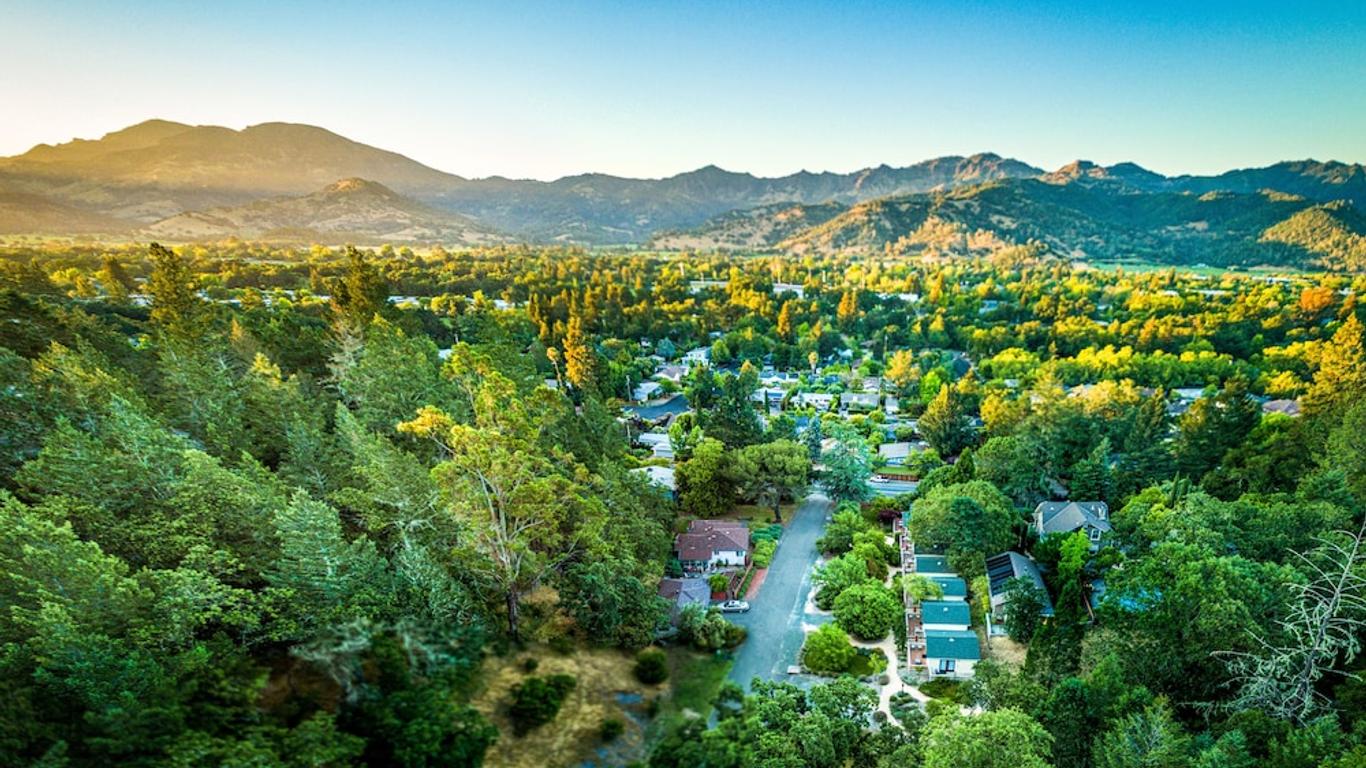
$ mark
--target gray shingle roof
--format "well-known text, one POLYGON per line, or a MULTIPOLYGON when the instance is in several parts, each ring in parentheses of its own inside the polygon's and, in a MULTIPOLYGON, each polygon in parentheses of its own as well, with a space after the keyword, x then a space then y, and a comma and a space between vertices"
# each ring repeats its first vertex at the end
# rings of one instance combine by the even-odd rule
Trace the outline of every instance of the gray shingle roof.
POLYGON ((1088 526, 1104 531, 1112 530, 1108 521, 1108 506, 1103 502, 1063 501, 1065 502, 1042 502, 1035 508, 1036 518, 1040 524, 1040 534, 1067 533, 1088 526))

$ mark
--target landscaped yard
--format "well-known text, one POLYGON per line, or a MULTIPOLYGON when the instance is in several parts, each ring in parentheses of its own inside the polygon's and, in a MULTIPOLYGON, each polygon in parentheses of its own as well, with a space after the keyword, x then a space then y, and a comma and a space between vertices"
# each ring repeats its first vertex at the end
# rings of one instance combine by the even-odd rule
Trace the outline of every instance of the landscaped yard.
MULTIPOLYGON (((752 527, 759 525, 765 525, 773 522, 773 512, 771 507, 748 504, 737 505, 727 514, 722 516, 722 519, 730 519, 746 521, 752 527)), ((787 524, 791 519, 797 505, 793 503, 784 503, 780 507, 783 524, 787 524)))

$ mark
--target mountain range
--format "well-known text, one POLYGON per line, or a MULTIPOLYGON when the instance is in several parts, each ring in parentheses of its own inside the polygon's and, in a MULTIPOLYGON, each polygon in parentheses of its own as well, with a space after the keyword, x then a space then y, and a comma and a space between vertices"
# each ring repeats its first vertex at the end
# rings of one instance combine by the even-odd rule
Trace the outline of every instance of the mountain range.
POLYGON ((469 246, 510 240, 600 245, 641 243, 657 248, 939 254, 972 253, 1035 239, 1061 254, 1095 257, 1135 256, 1162 261, 1224 263, 1302 263, 1354 269, 1366 265, 1360 207, 1366 204, 1366 167, 1338 162, 1296 161, 1208 176, 1164 176, 1128 162, 1104 167, 1080 160, 1051 172, 996 154, 942 157, 903 167, 879 166, 849 173, 805 172, 768 179, 710 166, 663 179, 635 179, 591 173, 549 181, 460 177, 313 126, 271 122, 239 130, 152 120, 95 139, 40 146, 0 161, 0 233, 109 236, 178 241, 240 237, 288 242, 437 242, 469 246))

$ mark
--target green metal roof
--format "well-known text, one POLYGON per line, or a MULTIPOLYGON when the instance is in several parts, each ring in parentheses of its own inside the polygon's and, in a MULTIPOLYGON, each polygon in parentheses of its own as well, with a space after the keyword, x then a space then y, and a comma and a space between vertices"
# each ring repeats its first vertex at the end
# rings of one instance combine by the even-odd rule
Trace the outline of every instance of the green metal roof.
POLYGON ((929 578, 940 586, 945 596, 958 597, 965 597, 967 593, 966 583, 960 577, 954 576, 931 576, 929 578))
POLYGON ((925 601, 921 603, 922 621, 927 624, 943 624, 966 625, 970 624, 970 610, 968 605, 965 601, 958 600, 954 601, 925 601))
POLYGON ((954 630, 927 630, 925 634, 926 642, 926 657, 936 659, 977 660, 981 659, 979 641, 976 633, 972 631, 954 630))
POLYGON ((916 566, 916 571, 920 573, 938 573, 949 574, 954 572, 948 566, 946 557, 939 555, 917 555, 915 560, 916 566))

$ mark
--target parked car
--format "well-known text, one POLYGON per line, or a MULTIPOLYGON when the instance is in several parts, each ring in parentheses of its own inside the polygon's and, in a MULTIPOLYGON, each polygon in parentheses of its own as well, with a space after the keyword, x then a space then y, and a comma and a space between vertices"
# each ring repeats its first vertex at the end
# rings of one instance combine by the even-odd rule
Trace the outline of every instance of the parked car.
POLYGON ((720 610, 727 613, 734 612, 746 612, 750 610, 750 606, 748 602, 739 600, 727 600, 720 605, 720 610))

